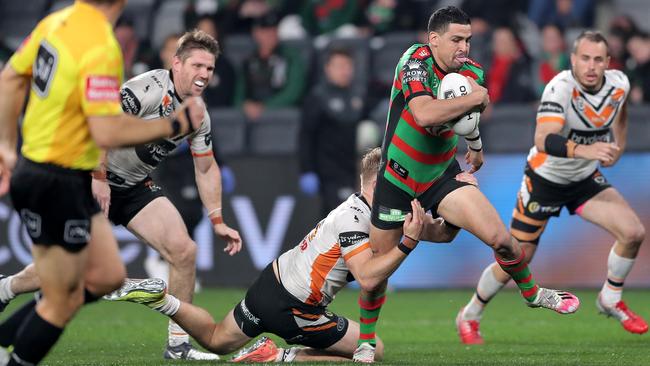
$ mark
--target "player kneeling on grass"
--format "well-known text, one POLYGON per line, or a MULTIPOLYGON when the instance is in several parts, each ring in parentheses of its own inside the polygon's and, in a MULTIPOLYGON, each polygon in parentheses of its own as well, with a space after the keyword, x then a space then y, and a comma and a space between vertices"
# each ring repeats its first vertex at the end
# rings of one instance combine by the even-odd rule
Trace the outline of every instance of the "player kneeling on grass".
MULTIPOLYGON (((276 334, 291 344, 299 344, 310 348, 278 349, 270 339, 262 338, 236 355, 232 360, 239 362, 304 361, 346 361, 353 357, 359 336, 359 324, 328 311, 326 307, 334 298, 335 294, 354 278, 362 288, 371 288, 391 274, 415 247, 420 239, 431 241, 448 241, 452 238, 440 221, 426 214, 417 200, 410 202, 414 214, 409 214, 404 223, 404 240, 385 255, 379 257, 373 256, 369 242, 370 214, 377 171, 380 165, 381 151, 378 147, 365 155, 362 162, 361 192, 351 196, 324 219, 294 248, 286 252, 266 267, 248 291, 244 299, 218 323, 203 309, 166 294, 164 282, 154 279, 130 282, 121 289, 106 297, 110 300, 122 300, 141 303, 169 316, 206 348, 218 354, 227 354, 239 349, 255 337, 265 332, 276 334)), ((383 357, 383 344, 379 339, 376 348, 369 356, 383 357)), ((473 182, 471 174, 462 178, 473 182)))

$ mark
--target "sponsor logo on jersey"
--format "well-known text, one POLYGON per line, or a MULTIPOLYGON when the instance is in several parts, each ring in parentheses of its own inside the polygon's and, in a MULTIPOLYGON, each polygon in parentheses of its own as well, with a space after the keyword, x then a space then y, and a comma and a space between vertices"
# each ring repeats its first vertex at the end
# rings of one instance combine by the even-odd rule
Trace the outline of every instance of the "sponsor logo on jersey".
POLYGON ((48 44, 45 40, 40 45, 36 55, 36 59, 33 65, 32 71, 33 75, 32 81, 33 89, 39 96, 44 97, 48 95, 57 67, 58 61, 58 54, 56 49, 48 44))
POLYGON ((175 144, 166 140, 164 140, 159 142, 136 146, 135 149, 136 154, 141 161, 149 165, 153 166, 157 166, 162 160, 166 158, 169 153, 176 148, 175 144))
POLYGON ((604 142, 608 143, 612 141, 609 127, 605 129, 595 130, 579 130, 573 129, 569 132, 568 139, 578 144, 589 145, 593 144, 596 142, 604 142))
POLYGON ((160 115, 164 117, 166 117, 170 116, 174 109, 173 101, 173 97, 168 90, 168 93, 164 95, 160 106, 160 115))
POLYGON ((357 231, 350 232, 339 233, 339 243, 341 247, 346 247, 356 245, 360 243, 365 242, 369 237, 368 233, 357 231))
POLYGON ((414 59, 410 59, 404 66, 402 71, 403 75, 402 77, 403 83, 407 83, 415 81, 419 82, 424 83, 428 80, 429 74, 422 62, 422 61, 414 59))
POLYGON ((133 92, 133 91, 128 88, 123 88, 121 92, 121 102, 123 111, 135 115, 139 115, 141 108, 141 104, 140 102, 133 92))
POLYGON ((542 102, 538 109, 538 113, 564 113, 564 109, 563 106, 558 103, 549 101, 544 101, 546 102, 542 102))
POLYGON ((112 76, 92 75, 87 77, 86 82, 86 90, 85 95, 87 100, 93 102, 120 102, 119 82, 117 77, 112 76))

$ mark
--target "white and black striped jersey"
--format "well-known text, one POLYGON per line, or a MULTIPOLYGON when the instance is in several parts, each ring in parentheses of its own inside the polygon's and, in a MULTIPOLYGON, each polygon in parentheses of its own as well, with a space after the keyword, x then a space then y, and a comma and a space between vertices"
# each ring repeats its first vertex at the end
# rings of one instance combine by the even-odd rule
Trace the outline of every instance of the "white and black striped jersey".
MULTIPOLYGON (((606 70, 602 87, 597 92, 590 92, 582 88, 570 71, 566 70, 555 76, 545 88, 537 114, 537 123, 561 123, 563 127, 559 134, 578 144, 592 144, 598 141, 612 142, 612 137, 610 129, 615 122, 618 114, 629 93, 630 85, 627 76, 619 70, 606 70)), ((528 163, 537 174, 550 181, 560 184, 566 184, 583 180, 590 176, 598 167, 598 161, 553 156, 540 152, 533 146, 530 150, 528 157, 528 163)))
MULTIPOLYGON (((154 142, 133 147, 113 149, 108 151, 106 162, 107 175, 110 185, 120 187, 130 187, 145 179, 156 167, 161 161, 186 139, 190 145, 191 151, 194 156, 212 155, 211 128, 211 122, 207 109, 200 128, 187 135, 181 135, 171 138, 167 138, 154 142)), ((157 69, 142 74, 131 79, 124 83, 121 89, 121 97, 122 107, 124 111, 144 119, 145 121, 169 116, 183 102, 175 92, 172 73, 170 70, 157 69)))

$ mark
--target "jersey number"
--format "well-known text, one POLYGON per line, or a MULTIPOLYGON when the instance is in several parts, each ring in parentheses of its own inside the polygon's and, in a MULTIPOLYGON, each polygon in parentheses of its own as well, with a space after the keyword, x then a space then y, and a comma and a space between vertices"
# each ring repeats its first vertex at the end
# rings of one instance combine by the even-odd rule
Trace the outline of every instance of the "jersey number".
POLYGON ((47 97, 58 62, 57 51, 45 42, 42 42, 39 47, 36 59, 33 65, 33 87, 36 93, 41 97, 47 97))

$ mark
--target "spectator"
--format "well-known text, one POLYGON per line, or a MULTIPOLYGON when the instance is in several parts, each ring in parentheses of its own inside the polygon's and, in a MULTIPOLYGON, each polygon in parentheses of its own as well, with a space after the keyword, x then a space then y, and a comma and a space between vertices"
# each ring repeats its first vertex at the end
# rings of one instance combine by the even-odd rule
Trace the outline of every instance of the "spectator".
POLYGON ((134 76, 148 71, 149 67, 145 64, 138 61, 139 40, 135 31, 133 22, 129 19, 125 17, 121 17, 117 22, 114 28, 114 34, 122 50, 124 63, 125 80, 134 76))
POLYGON ((625 35, 621 30, 617 29, 611 29, 608 39, 610 58, 609 69, 625 70, 625 64, 628 56, 626 46, 627 41, 625 35))
POLYGON ((538 95, 541 96, 545 86, 556 75, 561 71, 568 69, 570 66, 569 58, 566 52, 566 44, 564 38, 563 30, 558 25, 552 24, 548 24, 542 28, 542 46, 543 52, 541 58, 537 64, 536 69, 536 81, 538 95))
POLYGON ((294 50, 279 44, 278 31, 278 19, 276 15, 270 14, 256 20, 253 30, 253 37, 257 47, 254 54, 245 61, 242 68, 242 73, 239 78, 236 90, 236 103, 242 105, 244 113, 249 120, 256 121, 266 108, 278 108, 295 106, 299 101, 303 90, 305 77, 304 66, 299 54, 294 50))
POLYGON ((527 102, 535 100, 535 96, 533 92, 529 61, 516 37, 511 29, 503 27, 496 29, 493 34, 492 45, 492 59, 487 76, 487 88, 489 92, 491 103, 512 103, 527 102))
POLYGON ((328 213, 354 191, 356 179, 356 145, 357 128, 364 115, 364 99, 361 91, 352 87, 355 70, 353 56, 345 49, 333 49, 328 53, 324 68, 326 78, 315 87, 304 101, 299 144, 300 152, 300 167, 301 175, 299 184, 302 192, 309 195, 320 194, 322 201, 322 213, 328 213))
POLYGON ((646 103, 650 102, 650 37, 646 34, 639 34, 630 38, 627 47, 630 57, 630 65, 629 72, 632 89, 631 94, 631 100, 635 103, 646 103))
POLYGON ((364 11, 364 25, 370 29, 365 33, 378 35, 396 31, 413 31, 417 30, 420 22, 422 12, 418 3, 413 0, 372 0, 364 11))
POLYGON ((304 28, 312 35, 315 36, 331 32, 336 30, 340 27, 347 24, 354 24, 358 22, 361 14, 361 8, 358 1, 348 0, 309 0, 304 2, 301 14, 304 28))
POLYGON ((565 29, 572 28, 592 27, 594 22, 594 13, 595 5, 593 0, 530 0, 528 14, 530 19, 535 22, 540 29, 543 25, 553 23, 558 24, 565 29))
POLYGON ((199 18, 196 24, 196 28, 205 32, 218 40, 223 54, 218 58, 215 64, 215 68, 212 80, 205 90, 203 94, 206 100, 208 107, 232 107, 234 104, 234 93, 236 82, 236 73, 234 68, 229 59, 223 56, 224 49, 223 43, 219 37, 221 35, 216 24, 211 16, 206 15, 199 18))
POLYGON ((164 40, 161 48, 158 53, 158 60, 154 61, 153 69, 160 69, 158 68, 167 69, 171 69, 172 59, 175 53, 177 47, 177 43, 180 37, 180 34, 170 34, 164 40))

